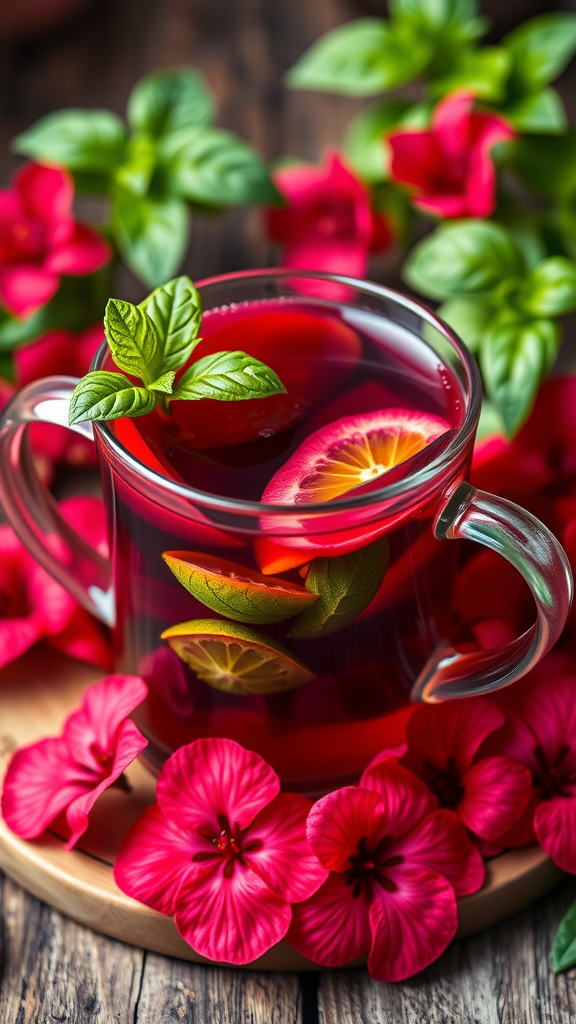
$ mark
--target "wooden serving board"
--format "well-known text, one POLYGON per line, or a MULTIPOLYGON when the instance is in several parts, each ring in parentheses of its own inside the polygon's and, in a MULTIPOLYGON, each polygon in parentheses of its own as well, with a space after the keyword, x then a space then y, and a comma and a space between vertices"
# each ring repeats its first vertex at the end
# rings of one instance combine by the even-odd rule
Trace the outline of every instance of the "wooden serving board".
MULTIPOLYGON (((12 834, 0 819, 0 867, 27 891, 66 915, 109 936, 151 951, 208 964, 181 939, 171 918, 165 917, 126 896, 115 885, 112 871, 115 855, 127 830, 155 796, 155 778, 137 761, 126 772, 133 789, 130 794, 111 788, 99 799, 90 816, 90 827, 74 851, 66 852, 61 836, 53 829, 34 842, 23 841, 12 834)), ((103 676, 100 670, 57 654, 40 645, 0 673, 0 782, 10 753, 17 747, 60 732, 64 717, 79 704, 83 689, 103 676)), ((488 862, 485 886, 477 893, 459 900, 459 937, 467 936, 506 918, 548 892, 563 876, 537 845, 510 851, 488 862)), ((283 940, 251 966, 259 969, 295 971, 319 969, 283 940)))

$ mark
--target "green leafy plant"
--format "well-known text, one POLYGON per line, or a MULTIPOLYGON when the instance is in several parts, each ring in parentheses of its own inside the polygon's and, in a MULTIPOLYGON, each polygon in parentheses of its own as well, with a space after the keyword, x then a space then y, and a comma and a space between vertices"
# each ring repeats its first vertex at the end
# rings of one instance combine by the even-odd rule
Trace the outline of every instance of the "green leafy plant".
POLYGON ((276 203, 279 197, 262 160, 246 143, 233 134, 211 126, 215 112, 213 100, 201 75, 193 69, 176 69, 148 75, 133 88, 128 101, 126 124, 111 111, 70 109, 49 114, 14 140, 13 149, 39 162, 64 166, 73 174, 77 191, 106 196, 110 204, 109 231, 123 260, 145 284, 154 288, 173 276, 181 263, 187 245, 190 210, 204 208, 211 211, 227 205, 259 202, 276 203))
POLYGON ((552 964, 555 974, 568 970, 576 965, 576 902, 572 903, 557 929, 552 950, 552 964))
POLYGON ((277 376, 266 364, 240 351, 214 353, 193 363, 175 384, 176 373, 188 362, 200 340, 201 308, 199 295, 189 278, 182 276, 157 289, 138 305, 118 299, 110 299, 106 307, 104 325, 106 337, 114 363, 124 373, 99 370, 88 373, 76 386, 71 400, 69 418, 70 424, 91 420, 104 420, 145 415, 153 410, 160 400, 166 409, 172 400, 198 400, 204 398, 229 401, 268 397, 286 390, 277 376), (126 374, 141 381, 135 384, 126 374))

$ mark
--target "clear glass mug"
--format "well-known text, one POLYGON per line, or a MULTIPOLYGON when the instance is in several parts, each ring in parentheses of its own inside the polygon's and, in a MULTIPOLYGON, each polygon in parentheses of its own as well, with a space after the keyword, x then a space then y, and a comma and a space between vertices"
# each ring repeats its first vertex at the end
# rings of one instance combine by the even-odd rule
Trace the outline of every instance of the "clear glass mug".
MULTIPOLYGON (((572 577, 564 552, 552 534, 536 518, 507 500, 477 491, 466 482, 480 409, 481 385, 476 365, 456 336, 424 306, 384 287, 343 277, 278 271, 258 271, 212 279, 199 286, 205 312, 239 307, 257 312, 280 303, 337 314, 356 330, 372 330, 373 337, 405 338, 442 363, 459 395, 462 411, 459 423, 432 452, 383 478, 382 485, 323 503, 275 506, 201 491, 164 475, 140 461, 123 446, 107 423, 81 424, 70 428, 97 443, 110 540, 110 562, 103 559, 62 520, 54 501, 36 476, 25 442, 27 424, 39 421, 67 425, 69 403, 76 379, 57 376, 34 382, 19 392, 4 413, 0 431, 0 495, 7 518, 36 559, 88 609, 113 629, 117 671, 142 674, 149 686, 149 698, 138 714, 139 724, 150 740, 146 759, 156 769, 173 749, 201 735, 226 735, 261 753, 278 771, 285 786, 314 795, 356 780, 371 758, 401 737, 411 701, 436 701, 487 693, 521 678, 561 635, 572 598, 572 577), (369 548, 369 566, 384 557, 388 566, 373 601, 339 631, 313 637, 291 637, 290 620, 254 625, 232 623, 193 596, 178 582, 161 557, 165 551, 185 551, 252 576, 260 570, 253 551, 263 537, 301 566, 315 558, 337 557, 369 548), (458 546, 447 542, 464 538, 478 542, 506 557, 525 578, 536 602, 536 622, 522 635, 500 650, 462 654, 444 639, 458 546), (186 621, 216 623, 216 635, 200 652, 210 660, 215 648, 232 660, 272 651, 265 685, 241 693, 207 683, 206 669, 192 670, 160 636, 167 628, 186 621), (279 684, 270 675, 270 664, 277 667, 279 684)), ((107 364, 106 346, 95 356, 94 369, 107 364)), ((297 569, 283 576, 303 584, 297 569)))

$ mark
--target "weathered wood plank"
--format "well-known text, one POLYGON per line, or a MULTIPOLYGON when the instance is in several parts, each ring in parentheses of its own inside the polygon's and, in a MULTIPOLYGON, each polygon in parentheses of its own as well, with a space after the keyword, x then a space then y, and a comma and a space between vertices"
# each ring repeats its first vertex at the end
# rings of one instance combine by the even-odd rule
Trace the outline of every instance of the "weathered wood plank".
POLYGON ((382 984, 372 981, 365 971, 322 973, 318 995, 320 1024, 453 1024, 552 1024, 570 1024, 576 1020, 576 995, 575 972, 555 977, 550 968, 550 951, 556 927, 575 894, 574 883, 569 881, 544 900, 501 925, 455 944, 431 967, 416 978, 399 985, 382 984))

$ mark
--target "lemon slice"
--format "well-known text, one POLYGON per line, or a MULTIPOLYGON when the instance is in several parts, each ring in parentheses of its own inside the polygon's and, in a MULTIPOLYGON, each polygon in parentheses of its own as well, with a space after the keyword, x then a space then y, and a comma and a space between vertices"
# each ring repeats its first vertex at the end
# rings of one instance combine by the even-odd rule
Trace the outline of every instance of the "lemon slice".
POLYGON ((178 655, 204 682, 218 690, 239 695, 270 694, 298 687, 314 678, 314 674, 298 661, 285 648, 255 631, 236 623, 210 619, 199 619, 181 623, 168 628, 162 635, 178 655))

